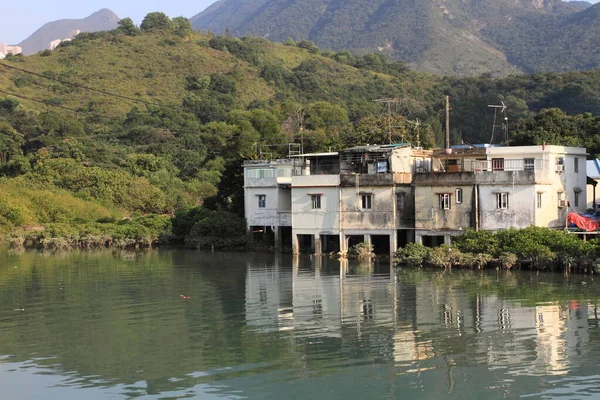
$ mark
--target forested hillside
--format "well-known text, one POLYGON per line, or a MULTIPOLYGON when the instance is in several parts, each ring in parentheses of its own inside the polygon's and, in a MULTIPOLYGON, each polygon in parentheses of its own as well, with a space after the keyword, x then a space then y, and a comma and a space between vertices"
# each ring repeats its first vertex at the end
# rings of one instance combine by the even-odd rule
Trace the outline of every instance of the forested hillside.
POLYGON ((391 139, 416 143, 415 121, 419 120, 420 144, 426 147, 441 143, 445 95, 452 96, 452 141, 489 142, 493 118, 487 104, 506 103, 513 139, 525 143, 540 141, 589 144, 593 153, 600 152, 596 134, 600 129, 596 115, 600 114, 600 72, 525 75, 496 80, 486 77, 465 79, 440 77, 412 72, 401 62, 389 62, 380 54, 355 55, 349 52, 322 51, 309 41, 280 44, 252 37, 241 38, 194 34, 185 18, 168 19, 163 13, 147 15, 140 31, 128 18, 114 31, 80 35, 76 40, 63 44, 54 52, 46 51, 30 57, 12 56, 0 61, 0 226, 5 232, 21 227, 37 232, 41 224, 47 229, 35 238, 67 236, 84 242, 93 238, 145 243, 157 240, 160 232, 171 232, 169 215, 202 204, 205 210, 179 214, 172 231, 181 239, 194 227, 197 234, 215 229, 215 221, 220 221, 224 232, 244 224, 227 211, 240 215, 242 208, 241 161, 266 152, 280 155, 288 142, 299 142, 302 129, 306 151, 318 151, 366 143, 384 143, 391 139), (544 131, 540 136, 538 126, 551 126, 559 121, 565 132, 544 131), (389 109, 381 104, 380 99, 392 99, 389 109), (565 111, 552 110, 536 115, 541 109, 558 107, 565 111))
POLYGON ((311 40, 321 47, 337 51, 345 49, 360 53, 380 52, 393 59, 405 60, 415 70, 443 75, 476 76, 485 72, 503 76, 519 72, 566 71, 600 68, 600 57, 594 44, 600 42, 600 4, 594 5, 584 2, 566 2, 559 0, 479 0, 475 1, 449 0, 416 1, 412 0, 251 0, 221 0, 191 19, 195 28, 220 33, 228 31, 237 36, 252 35, 265 37, 271 40, 282 41, 289 37, 295 40, 311 40))

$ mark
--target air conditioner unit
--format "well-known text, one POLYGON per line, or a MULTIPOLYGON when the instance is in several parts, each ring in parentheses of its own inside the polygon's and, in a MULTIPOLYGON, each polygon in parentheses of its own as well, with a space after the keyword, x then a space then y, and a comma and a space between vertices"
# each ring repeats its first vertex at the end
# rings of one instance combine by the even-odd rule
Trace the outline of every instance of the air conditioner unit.
POLYGON ((559 200, 558 203, 558 207, 561 208, 566 208, 568 205, 568 201, 566 200, 559 200))
POLYGON ((556 172, 564 172, 564 165, 556 165, 556 172))

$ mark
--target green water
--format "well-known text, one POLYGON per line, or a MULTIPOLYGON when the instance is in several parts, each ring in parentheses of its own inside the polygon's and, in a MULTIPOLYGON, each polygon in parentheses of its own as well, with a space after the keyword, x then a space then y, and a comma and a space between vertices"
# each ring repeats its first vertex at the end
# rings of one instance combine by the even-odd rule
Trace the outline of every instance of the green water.
POLYGON ((244 399, 380 399, 454 398, 459 399, 540 398, 600 398, 600 326, 595 302, 600 298, 600 283, 591 276, 490 272, 391 271, 385 263, 371 265, 341 264, 333 260, 285 256, 194 252, 161 250, 142 253, 102 252, 52 254, 0 252, 0 399, 244 399))

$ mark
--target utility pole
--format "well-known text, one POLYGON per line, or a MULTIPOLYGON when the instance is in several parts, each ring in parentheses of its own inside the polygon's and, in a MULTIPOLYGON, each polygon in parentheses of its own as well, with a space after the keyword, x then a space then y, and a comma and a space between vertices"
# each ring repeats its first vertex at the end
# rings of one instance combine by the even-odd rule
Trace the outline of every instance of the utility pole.
POLYGON ((391 105, 394 104, 398 105, 399 99, 397 98, 393 98, 389 99, 377 99, 372 101, 381 103, 386 104, 387 108, 388 116, 387 120, 388 124, 387 123, 388 137, 389 143, 392 144, 392 110, 391 105))
POLYGON ((445 123, 446 127, 445 132, 445 145, 446 149, 450 149, 450 96, 446 96, 446 112, 445 110, 446 118, 445 123))

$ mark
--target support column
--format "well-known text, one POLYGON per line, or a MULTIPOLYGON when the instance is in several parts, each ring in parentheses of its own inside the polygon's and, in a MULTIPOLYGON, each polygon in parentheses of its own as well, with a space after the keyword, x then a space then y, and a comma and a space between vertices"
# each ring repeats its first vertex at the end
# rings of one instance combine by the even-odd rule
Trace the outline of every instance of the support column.
POLYGON ((278 226, 274 228, 274 245, 277 249, 281 249, 282 245, 282 228, 278 226))
POLYGON ((322 253, 322 245, 321 238, 320 234, 315 234, 314 237, 314 251, 315 255, 321 255, 322 253))
POLYGON ((345 234, 341 232, 339 234, 339 243, 340 253, 345 254, 348 252, 347 239, 345 234))
POLYGON ((297 255, 299 254, 299 241, 298 236, 294 231, 292 234, 292 254, 297 255))
POLYGON ((394 233, 390 234, 390 257, 393 257, 397 249, 398 249, 397 232, 392 232, 394 233))
POLYGON ((415 238, 414 242, 417 244, 423 244, 423 236, 420 234, 415 232, 415 238))
POLYGON ((444 235, 444 244, 447 245, 451 245, 451 235, 444 235))
POLYGON ((371 235, 369 234, 365 234, 364 237, 364 241, 363 239, 364 243, 372 244, 371 243, 371 235))

